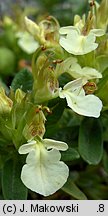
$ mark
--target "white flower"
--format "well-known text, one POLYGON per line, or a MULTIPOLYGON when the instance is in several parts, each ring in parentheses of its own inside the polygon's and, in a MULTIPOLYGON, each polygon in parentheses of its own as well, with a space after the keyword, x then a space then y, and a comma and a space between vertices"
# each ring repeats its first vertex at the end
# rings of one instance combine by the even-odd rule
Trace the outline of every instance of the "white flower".
POLYGON ((78 64, 77 64, 72 67, 74 68, 69 68, 71 69, 67 72, 75 78, 85 78, 87 80, 99 78, 102 78, 102 74, 95 69, 95 68, 88 67, 80 68, 82 67, 78 64))
POLYGON ((60 87, 59 92, 59 97, 62 98, 66 98, 68 106, 75 112, 81 115, 85 116, 98 118, 100 116, 100 112, 102 108, 102 103, 100 99, 96 96, 92 94, 86 96, 83 88, 83 84, 84 86, 82 79, 78 79, 73 81, 72 81, 68 83, 64 86, 63 91, 60 87))
POLYGON ((88 67, 88 66, 81 68, 81 67, 78 63, 76 58, 74 57, 69 57, 60 64, 57 64, 55 71, 56 78, 57 77, 61 75, 61 74, 67 72, 65 73, 69 73, 72 77, 78 79, 76 78, 81 78, 85 80, 95 79, 100 78, 102 78, 102 74, 94 68, 88 67))
POLYGON ((64 65, 65 65, 64 67, 66 68, 65 72, 69 73, 71 76, 77 79, 77 78, 81 78, 87 80, 99 78, 102 78, 102 74, 94 68, 88 67, 88 66, 81 68, 81 67, 77 62, 73 62, 73 57, 70 57, 64 61, 64 65), (72 58, 72 62, 71 60, 72 58))
POLYGON ((86 54, 94 50, 98 47, 98 43, 94 42, 96 41, 96 37, 99 37, 105 34, 104 30, 100 29, 94 29, 90 30, 90 31, 87 35, 83 35, 81 31, 78 27, 72 26, 66 26, 68 27, 64 27, 60 28, 60 31, 59 31, 61 35, 60 40, 60 45, 68 52, 75 55, 81 55, 86 54))
POLYGON ((34 191, 45 196, 46 196, 50 195, 54 193, 64 185, 67 180, 69 174, 69 170, 67 166, 64 162, 60 161, 61 155, 59 151, 59 150, 66 151, 68 147, 66 143, 49 139, 42 139, 38 137, 36 140, 29 141, 27 144, 22 145, 19 149, 19 153, 21 154, 25 154, 29 153, 26 159, 26 164, 23 166, 21 174, 21 179, 25 186, 33 191, 34 191))
POLYGON ((34 53, 39 46, 39 43, 34 39, 32 35, 29 34, 31 33, 29 33, 25 31, 26 32, 18 32, 16 35, 16 36, 18 39, 18 44, 21 49, 27 53, 30 54, 34 53))
POLYGON ((68 57, 70 58, 65 58, 67 59, 62 62, 56 65, 56 67, 54 73, 56 77, 58 77, 62 74, 69 71, 69 68, 73 67, 74 64, 75 66, 77 62, 77 58, 73 57, 68 57))

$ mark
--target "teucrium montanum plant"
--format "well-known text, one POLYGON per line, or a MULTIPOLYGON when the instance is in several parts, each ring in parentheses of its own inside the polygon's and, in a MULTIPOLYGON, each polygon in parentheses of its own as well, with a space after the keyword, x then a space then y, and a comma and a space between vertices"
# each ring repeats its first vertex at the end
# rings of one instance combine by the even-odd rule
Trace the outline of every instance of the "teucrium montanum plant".
MULTIPOLYGON (((37 24, 25 16, 25 31, 17 33, 18 43, 26 53, 33 53, 32 64, 33 86, 31 91, 25 92, 20 89, 18 89, 14 92, 11 88, 9 98, 1 87, 0 93, 0 110, 2 126, 1 131, 4 137, 7 136, 8 141, 13 143, 19 154, 27 154, 25 165, 23 165, 21 173, 21 179, 24 185, 33 191, 46 196, 53 194, 65 184, 69 175, 69 171, 68 166, 61 160, 61 155, 60 151, 65 151, 68 149, 68 145, 64 142, 51 139, 45 137, 47 117, 49 115, 53 115, 53 111, 48 106, 49 102, 55 99, 62 100, 66 100, 67 108, 72 110, 76 114, 89 117, 98 118, 102 109, 102 102, 95 93, 98 84, 102 76, 102 72, 97 60, 98 56, 101 55, 101 50, 103 50, 103 41, 106 34, 106 27, 108 22, 107 18, 101 20, 98 15, 101 14, 101 7, 103 8, 106 1, 102 1, 102 4, 98 8, 94 1, 90 1, 91 9, 87 17, 83 16, 82 18, 76 15, 72 26, 60 27, 57 20, 53 17, 48 17, 48 19, 42 21, 38 24, 37 24), (63 75, 68 75, 70 80, 61 87, 60 79, 61 79, 63 75)), ((108 47, 106 44, 106 52, 108 52, 108 47)))

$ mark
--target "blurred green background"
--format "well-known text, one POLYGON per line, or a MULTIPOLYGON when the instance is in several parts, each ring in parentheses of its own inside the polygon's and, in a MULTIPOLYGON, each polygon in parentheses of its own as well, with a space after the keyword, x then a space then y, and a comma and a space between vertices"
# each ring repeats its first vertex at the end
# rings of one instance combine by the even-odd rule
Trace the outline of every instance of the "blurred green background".
MULTIPOLYGON (((88 5, 88 0, 52 0, 0 0, 0 12, 1 16, 5 14, 11 14, 12 16, 13 11, 12 9, 15 4, 19 5, 22 9, 22 10, 26 7, 35 7, 37 15, 39 15, 48 14, 54 15, 59 21, 61 25, 68 25, 72 23, 73 18, 76 13, 80 15, 87 11, 88 5)), ((100 0, 97 0, 97 2, 100 2, 100 0)))

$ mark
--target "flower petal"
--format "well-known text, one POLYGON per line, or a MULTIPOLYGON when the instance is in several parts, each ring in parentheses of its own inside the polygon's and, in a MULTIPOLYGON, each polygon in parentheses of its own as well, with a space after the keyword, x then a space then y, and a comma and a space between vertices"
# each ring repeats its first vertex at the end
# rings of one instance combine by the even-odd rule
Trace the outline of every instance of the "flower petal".
POLYGON ((69 68, 74 64, 77 63, 77 58, 73 57, 70 57, 68 58, 61 63, 62 64, 57 64, 55 70, 55 76, 58 77, 62 74, 66 72, 68 72, 69 68))
POLYGON ((36 148, 32 149, 29 153, 26 158, 26 163, 30 165, 34 165, 35 163, 35 166, 41 165, 39 164, 40 158, 40 149, 38 148, 34 149, 36 148))
POLYGON ((62 36, 60 39, 60 45, 68 52, 75 55, 81 55, 86 54, 94 50, 99 46, 97 45, 99 44, 95 43, 96 35, 91 33, 86 36, 81 35, 81 32, 79 35, 79 32, 75 29, 73 29, 69 32, 68 32, 67 36, 62 36))
POLYGON ((70 90, 68 91, 73 92, 77 89, 83 86, 83 82, 81 78, 74 80, 69 82, 65 85, 63 89, 66 90, 70 90))
POLYGON ((102 29, 93 29, 89 31, 91 32, 89 33, 93 33, 95 36, 99 37, 104 35, 105 33, 106 32, 102 29))
POLYGON ((64 151, 68 149, 68 145, 64 142, 54 140, 50 139, 44 139, 44 143, 48 150, 49 149, 51 148, 64 151))
POLYGON ((77 63, 76 63, 72 65, 71 66, 68 70, 67 72, 73 77, 77 79, 79 78, 83 78, 81 79, 86 78, 87 80, 91 79, 102 78, 102 74, 95 69, 90 67, 87 67, 81 68, 79 64, 77 63))
POLYGON ((88 79, 102 78, 102 74, 100 72, 93 68, 89 67, 84 67, 82 70, 82 74, 84 74, 84 76, 88 79))
POLYGON ((65 26, 67 27, 62 27, 59 29, 59 33, 65 35, 69 33, 73 30, 75 30, 79 32, 80 33, 79 29, 77 27, 73 26, 65 26))
POLYGON ((100 112, 102 108, 102 103, 100 99, 94 95, 81 96, 77 96, 73 98, 73 95, 70 93, 66 94, 65 92, 65 96, 67 101, 68 106, 75 112, 81 115, 85 116, 98 118, 100 116, 100 112))
POLYGON ((29 153, 28 157, 29 157, 26 162, 28 163, 22 167, 21 178, 26 187, 27 187, 33 191, 34 191, 45 196, 51 195, 52 194, 62 187, 67 180, 69 173, 68 167, 66 166, 64 162, 59 161, 60 157, 60 154, 58 150, 54 150, 48 151, 43 148, 40 148, 40 153, 38 148, 38 157, 36 157, 34 152, 33 151, 29 153), (30 162, 30 157, 32 162, 32 158, 35 158, 35 160, 33 160, 33 163, 30 162), (39 156, 40 154, 40 158, 39 156))
POLYGON ((25 24, 27 29, 30 33, 31 34, 34 36, 36 36, 36 34, 39 34, 40 30, 38 25, 27 17, 25 15, 25 24))
POLYGON ((65 37, 61 36, 63 37, 60 37, 60 45, 68 52, 72 54, 78 55, 76 54, 79 53, 80 49, 79 42, 80 35, 79 34, 76 30, 77 29, 73 30, 73 28, 70 33, 69 31, 69 34, 65 37))
POLYGON ((26 154, 33 150, 35 148, 36 142, 34 139, 33 141, 31 141, 28 143, 21 146, 20 145, 19 151, 18 149, 19 154, 26 154))
POLYGON ((39 43, 38 42, 34 40, 33 36, 28 33, 29 32, 24 32, 20 38, 18 40, 18 44, 22 50, 24 50, 26 53, 31 54, 34 52, 35 52, 35 50, 39 47, 39 43))
POLYGON ((97 45, 99 44, 95 43, 95 38, 96 40, 95 35, 91 34, 87 35, 89 36, 82 36, 82 38, 80 38, 80 45, 79 43, 80 47, 80 51, 79 54, 81 55, 86 54, 94 50, 99 46, 97 45))
POLYGON ((78 109, 81 114, 86 116, 98 118, 100 116, 100 112, 102 109, 102 103, 101 101, 97 96, 93 95, 89 95, 85 96, 85 98, 79 98, 78 103, 78 107, 79 105, 78 109), (80 111, 79 109, 80 107, 80 111))

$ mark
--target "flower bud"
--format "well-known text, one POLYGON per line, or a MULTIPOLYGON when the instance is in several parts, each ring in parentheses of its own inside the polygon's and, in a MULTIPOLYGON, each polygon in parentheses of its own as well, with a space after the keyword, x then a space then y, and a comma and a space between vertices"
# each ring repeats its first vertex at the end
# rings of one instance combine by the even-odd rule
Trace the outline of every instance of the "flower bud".
POLYGON ((25 92, 24 93, 21 89, 17 89, 15 93, 15 98, 17 102, 17 103, 21 103, 21 102, 25 96, 26 95, 25 92))
POLYGON ((98 7, 97 16, 97 27, 100 28, 104 29, 105 31, 107 29, 108 21, 108 0, 103 0, 101 3, 99 9, 98 7))
POLYGON ((41 109, 41 107, 37 107, 37 108, 29 113, 28 119, 23 131, 23 134, 26 139, 29 140, 35 137, 36 136, 38 136, 43 137, 43 136, 45 132, 45 126, 44 126, 46 118, 45 118, 44 114, 41 109))
POLYGON ((75 15, 74 18, 74 26, 78 27, 80 30, 84 27, 85 23, 85 13, 82 17, 82 19, 79 15, 75 15))
POLYGON ((59 24, 58 22, 54 17, 50 16, 48 18, 40 22, 38 26, 35 22, 34 22, 26 17, 25 18, 25 25, 27 30, 34 38, 39 44, 44 46, 48 48, 50 47, 57 46, 58 48, 59 34, 59 24))
POLYGON ((3 88, 1 86, 0 91, 0 114, 9 113, 11 111, 13 103, 11 99, 7 97, 3 88))
POLYGON ((25 18, 25 25, 27 29, 27 30, 32 36, 37 37, 35 36, 39 37, 40 31, 40 29, 38 25, 34 22, 26 17, 25 18))
POLYGON ((35 52, 32 63, 32 68, 34 79, 33 87, 33 91, 35 103, 39 104, 51 99, 54 99, 52 98, 56 97, 56 92, 58 88, 58 80, 57 80, 55 72, 53 66, 53 60, 49 53, 48 57, 47 54, 48 53, 42 52, 41 51, 41 54, 39 50, 37 50, 37 55, 35 52), (38 51, 39 52, 40 55, 38 55, 38 51))
POLYGON ((92 82, 87 82, 83 87, 84 90, 86 94, 93 94, 97 89, 96 83, 92 82))
POLYGON ((56 42, 58 45, 59 37, 59 24, 57 20, 52 16, 50 16, 45 20, 44 20, 39 23, 41 35, 40 40, 41 38, 41 44, 45 45, 46 47, 50 47, 54 46, 54 43, 56 46, 56 42))
POLYGON ((36 83, 38 83, 38 89, 37 86, 35 84, 36 82, 34 82, 34 86, 33 85, 34 92, 34 96, 35 102, 39 104, 54 98, 57 97, 57 93, 58 85, 59 87, 58 81, 54 74, 53 70, 49 67, 47 68, 43 71, 43 74, 39 77, 38 78, 39 81, 36 83))

